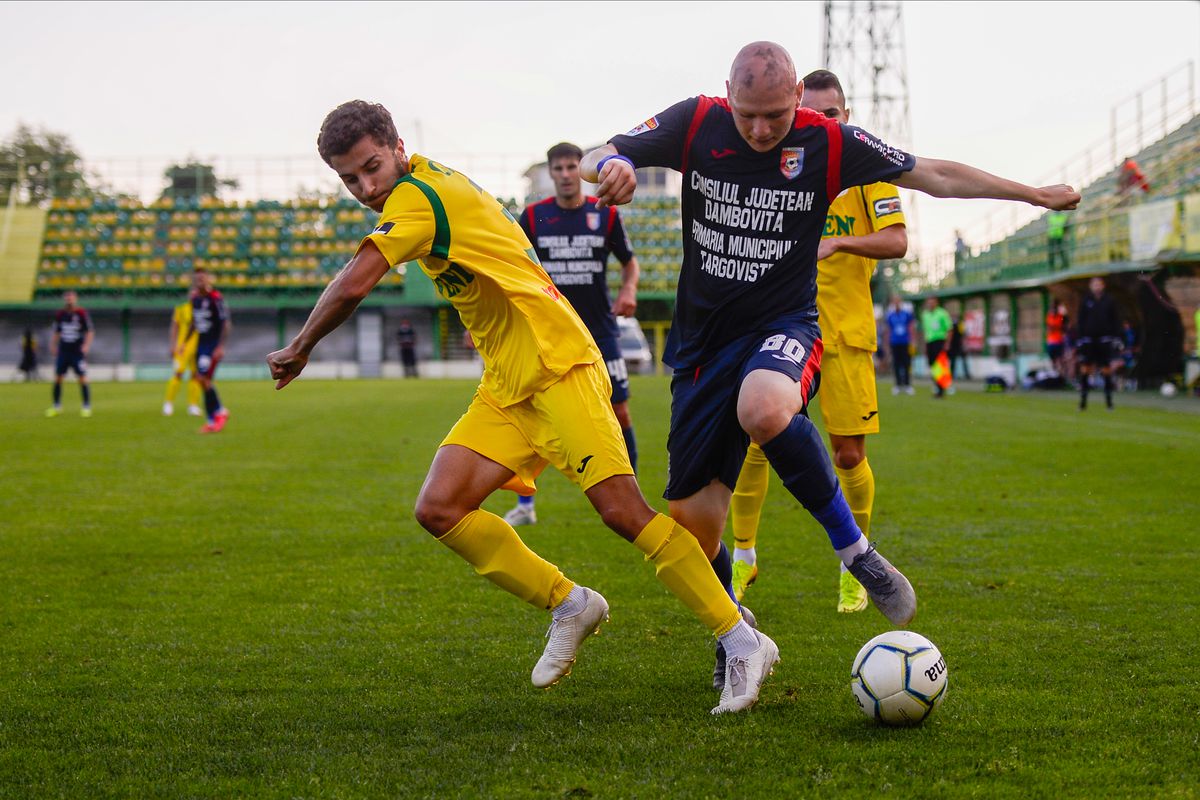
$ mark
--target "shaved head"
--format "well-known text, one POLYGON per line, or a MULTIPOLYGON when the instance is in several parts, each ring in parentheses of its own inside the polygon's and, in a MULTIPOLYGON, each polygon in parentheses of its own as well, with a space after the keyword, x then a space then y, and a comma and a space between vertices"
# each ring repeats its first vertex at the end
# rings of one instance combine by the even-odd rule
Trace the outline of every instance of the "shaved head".
POLYGON ((771 91, 783 86, 792 89, 797 85, 796 71, 791 57, 783 47, 775 43, 766 41, 758 41, 747 45, 738 52, 731 67, 729 78, 730 93, 756 89, 771 91))
POLYGON ((726 85, 729 102, 738 131, 744 140, 757 152, 768 152, 780 143, 792 127, 801 92, 791 57, 782 46, 772 42, 760 41, 744 46, 734 59, 726 85))

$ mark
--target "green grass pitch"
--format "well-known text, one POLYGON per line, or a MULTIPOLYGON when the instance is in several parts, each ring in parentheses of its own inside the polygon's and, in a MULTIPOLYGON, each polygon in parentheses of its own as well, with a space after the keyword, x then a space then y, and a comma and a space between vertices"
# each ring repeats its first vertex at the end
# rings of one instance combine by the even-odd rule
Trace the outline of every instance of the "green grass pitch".
MULTIPOLYGON (((67 384, 63 417, 43 420, 48 385, 0 385, 0 797, 508 798, 901 797, 1196 797, 1200 783, 1200 671, 1197 667, 1200 420, 1194 400, 1118 397, 1118 410, 1078 412, 1070 394, 990 395, 969 388, 944 401, 881 394, 883 432, 869 441, 878 488, 872 538, 913 581, 922 605, 912 628, 939 644, 950 670, 947 700, 925 725, 908 731, 877 728, 859 714, 848 688, 851 659, 865 641, 890 627, 879 613, 835 614, 836 563, 824 535, 774 480, 764 514, 760 579, 746 597, 783 657, 752 714, 712 719, 711 642, 702 626, 658 583, 638 552, 601 527, 582 496, 559 474, 543 478, 538 525, 521 531, 531 546, 581 582, 605 592, 613 621, 584 647, 573 675, 545 693, 528 683, 548 619, 487 583, 414 524, 410 510, 438 441, 468 403, 474 385, 455 381, 300 382, 277 394, 266 383, 227 383, 221 388, 233 415, 224 434, 200 438, 194 418, 159 416, 161 385, 97 385, 94 419, 79 419, 77 388, 67 384)), ((642 486, 656 508, 665 478, 666 379, 635 378, 632 405, 642 456, 642 486)), ((488 507, 503 513, 512 497, 494 497, 488 507)))

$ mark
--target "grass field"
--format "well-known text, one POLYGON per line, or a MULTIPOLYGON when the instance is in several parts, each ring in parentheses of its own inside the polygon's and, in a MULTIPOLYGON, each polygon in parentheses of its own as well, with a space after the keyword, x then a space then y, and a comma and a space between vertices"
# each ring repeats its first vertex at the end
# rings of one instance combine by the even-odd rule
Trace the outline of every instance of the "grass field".
MULTIPOLYGON (((1195 400, 1119 397, 1117 411, 1077 413, 1070 395, 988 395, 966 388, 946 401, 881 394, 883 433, 869 442, 878 488, 873 539, 913 581, 922 604, 913 628, 939 644, 949 665, 950 687, 944 706, 920 729, 888 731, 862 718, 847 687, 851 660, 862 643, 889 626, 875 610, 845 617, 834 612, 837 566, 824 535, 775 481, 768 498, 759 550, 763 572, 746 599, 784 658, 751 715, 711 718, 711 641, 633 548, 602 528, 581 496, 557 473, 543 479, 538 526, 521 531, 531 545, 577 580, 604 591, 612 606, 612 623, 585 646, 573 676, 545 693, 528 683, 548 619, 496 589, 416 526, 410 510, 434 448, 471 397, 471 383, 443 381, 321 383, 302 381, 277 394, 267 384, 227 383, 222 392, 234 415, 224 434, 200 438, 193 418, 158 416, 160 385, 98 385, 95 418, 79 419, 75 385, 66 386, 64 417, 43 420, 47 385, 0 387, 0 797, 367 797, 660 798, 751 797, 1196 797, 1200 788, 1200 672, 1198 660, 1200 417, 1195 400)), ((665 480, 666 380, 637 378, 632 402, 642 455, 642 485, 655 506, 665 480)), ((503 512, 511 497, 495 497, 488 507, 503 512)))

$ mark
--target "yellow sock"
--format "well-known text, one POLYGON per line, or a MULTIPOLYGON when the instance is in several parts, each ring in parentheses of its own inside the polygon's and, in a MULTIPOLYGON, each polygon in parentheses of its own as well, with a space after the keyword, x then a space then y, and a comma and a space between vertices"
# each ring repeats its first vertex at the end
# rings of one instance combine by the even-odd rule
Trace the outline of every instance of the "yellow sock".
POLYGON ((192 376, 188 383, 187 392, 188 402, 189 406, 193 406, 200 407, 202 404, 203 388, 199 380, 192 376))
POLYGON ((869 537, 870 522, 875 492, 875 485, 873 473, 866 458, 849 471, 834 467, 848 505, 856 522, 864 535, 869 537))
POLYGON ((752 442, 749 447, 733 493, 731 504, 732 529, 736 548, 751 549, 755 548, 761 512, 769 485, 770 470, 768 462, 761 448, 752 442))
POLYGON ((473 566, 476 572, 517 597, 538 608, 551 609, 563 601, 574 586, 556 566, 542 559, 526 546, 511 526, 498 516, 483 510, 475 510, 466 516, 439 540, 473 566))
POLYGON ((728 632, 741 620, 740 612, 721 585, 695 537, 669 517, 658 513, 638 535, 633 544, 655 565, 658 579, 718 636, 728 632))
POLYGON ((180 384, 180 380, 177 376, 172 375, 167 384, 165 398, 165 402, 173 403, 177 394, 180 384))

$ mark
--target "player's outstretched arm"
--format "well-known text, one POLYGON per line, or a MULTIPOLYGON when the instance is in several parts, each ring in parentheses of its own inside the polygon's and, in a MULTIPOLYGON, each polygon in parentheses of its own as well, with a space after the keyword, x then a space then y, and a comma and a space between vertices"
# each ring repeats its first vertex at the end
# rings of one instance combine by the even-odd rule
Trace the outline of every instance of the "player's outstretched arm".
POLYGON ((1055 210, 1075 209, 1080 201, 1080 194, 1068 185, 1055 185, 1036 188, 990 174, 982 170, 957 162, 924 158, 918 158, 915 167, 892 181, 893 185, 921 191, 932 196, 941 198, 992 199, 1020 201, 1055 210))
POLYGON ((267 355, 267 361, 277 390, 283 388, 302 372, 313 349, 319 341, 343 323, 390 269, 390 265, 373 242, 367 241, 345 267, 339 272, 325 289, 302 329, 288 346, 267 355))
POLYGON ((597 207, 617 206, 631 201, 637 186, 636 173, 632 162, 620 155, 613 145, 607 144, 588 152, 580 164, 580 177, 589 182, 598 184, 596 195, 598 200, 597 207))

